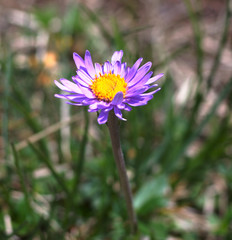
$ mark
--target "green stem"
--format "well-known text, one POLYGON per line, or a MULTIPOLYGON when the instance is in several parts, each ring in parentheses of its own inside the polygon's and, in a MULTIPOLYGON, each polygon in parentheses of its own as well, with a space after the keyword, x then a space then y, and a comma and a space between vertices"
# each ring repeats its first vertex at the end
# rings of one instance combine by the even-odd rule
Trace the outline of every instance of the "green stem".
POLYGON ((119 175, 121 186, 126 202, 130 225, 132 233, 136 233, 137 229, 137 221, 135 212, 133 207, 132 194, 128 178, 127 176, 125 164, 120 142, 119 131, 118 120, 113 111, 112 110, 109 114, 108 121, 108 126, 110 134, 112 144, 113 152, 115 160, 119 175))
POLYGON ((18 157, 18 154, 13 143, 10 145, 12 146, 13 154, 15 162, 16 169, 18 173, 20 182, 22 186, 22 189, 24 193, 26 203, 29 211, 32 212, 32 206, 31 208, 29 193, 28 193, 25 181, 23 174, 23 170, 20 165, 20 161, 18 157))
POLYGON ((89 115, 86 108, 84 110, 85 124, 84 129, 84 133, 80 144, 80 148, 78 157, 77 161, 78 161, 75 166, 75 174, 73 188, 73 194, 77 191, 79 183, 80 183, 81 176, 83 169, 85 159, 85 155, 86 147, 88 141, 88 137, 89 121, 89 115))

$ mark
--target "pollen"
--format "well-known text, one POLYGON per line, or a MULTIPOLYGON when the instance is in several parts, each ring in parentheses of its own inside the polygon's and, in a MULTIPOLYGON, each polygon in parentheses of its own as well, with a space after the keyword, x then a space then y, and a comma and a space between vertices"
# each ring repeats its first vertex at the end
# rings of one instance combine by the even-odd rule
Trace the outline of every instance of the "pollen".
POLYGON ((112 74, 110 71, 110 73, 102 75, 100 73, 100 76, 95 78, 90 86, 90 88, 99 101, 100 100, 107 102, 111 102, 114 98, 115 96, 118 92, 122 92, 124 97, 126 97, 125 96, 127 89, 127 83, 126 83, 124 78, 120 77, 120 75, 118 75, 112 74))

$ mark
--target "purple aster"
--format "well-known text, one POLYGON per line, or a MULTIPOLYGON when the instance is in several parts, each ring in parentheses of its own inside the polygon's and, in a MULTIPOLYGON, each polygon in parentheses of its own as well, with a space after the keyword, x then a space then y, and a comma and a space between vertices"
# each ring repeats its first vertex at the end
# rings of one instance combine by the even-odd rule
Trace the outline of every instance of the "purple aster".
POLYGON ((89 107, 88 111, 93 112, 100 111, 98 118, 98 123, 103 124, 107 122, 109 112, 113 110, 116 116, 121 120, 125 120, 122 116, 122 110, 130 111, 132 106, 139 106, 147 104, 147 102, 153 98, 153 94, 160 90, 160 88, 152 89, 158 86, 157 84, 152 84, 163 76, 163 74, 159 74, 155 76, 151 77, 153 73, 150 69, 152 64, 148 62, 139 68, 143 58, 139 58, 132 67, 128 67, 126 63, 121 61, 123 54, 122 50, 114 52, 111 62, 107 61, 102 65, 98 63, 93 64, 90 52, 87 49, 83 60, 77 53, 72 54, 77 68, 77 75, 72 77, 73 82, 65 79, 60 79, 60 82, 55 80, 55 84, 62 90, 66 92, 66 94, 55 94, 55 97, 62 98, 70 101, 66 103, 78 106, 84 106, 88 105, 89 107))

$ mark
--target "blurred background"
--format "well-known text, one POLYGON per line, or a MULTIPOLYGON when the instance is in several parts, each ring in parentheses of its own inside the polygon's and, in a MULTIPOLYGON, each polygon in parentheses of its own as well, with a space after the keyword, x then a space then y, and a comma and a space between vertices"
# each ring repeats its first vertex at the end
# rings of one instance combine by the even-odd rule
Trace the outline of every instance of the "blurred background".
POLYGON ((211 240, 232 239, 232 146, 231 95, 232 91, 231 14, 231 0, 168 0, 164 1, 152 0, 132 0, 124 1, 88 0, 84 1, 65 0, 61 1, 51 0, 0 0, 0 109, 1 113, 0 164, 0 239, 16 240, 21 239, 62 239, 66 240, 81 239, 126 239, 191 240, 198 239, 211 240), (60 78, 70 79, 77 71, 72 57, 73 51, 83 56, 86 49, 90 50, 94 62, 103 62, 110 59, 115 50, 124 49, 124 61, 131 65, 140 57, 144 58, 143 62, 152 61, 154 74, 165 73, 159 84, 162 88, 146 106, 134 108, 130 113, 124 112, 127 122, 121 122, 121 140, 134 198, 134 204, 138 217, 139 230, 137 236, 129 237, 126 207, 122 197, 106 125, 98 126, 96 113, 88 113, 86 108, 66 105, 62 100, 54 98, 54 94, 59 92, 53 81, 60 78))

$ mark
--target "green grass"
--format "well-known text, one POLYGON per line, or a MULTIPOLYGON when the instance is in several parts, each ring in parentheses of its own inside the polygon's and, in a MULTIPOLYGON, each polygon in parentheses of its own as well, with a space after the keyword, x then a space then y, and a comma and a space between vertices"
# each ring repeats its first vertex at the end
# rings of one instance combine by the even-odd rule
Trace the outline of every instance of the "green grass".
MULTIPOLYGON (((127 31, 121 27, 117 18, 112 16, 109 22, 112 32, 103 23, 102 12, 93 11, 84 5, 68 6, 62 19, 57 7, 36 8, 32 13, 41 29, 49 35, 48 49, 58 57, 56 67, 50 69, 44 62, 38 62, 34 65, 29 63, 36 55, 32 52, 23 52, 29 62, 24 65, 17 62, 17 58, 21 53, 13 48, 5 37, 0 48, 1 78, 3 82, 1 97, 1 126, 3 146, 0 175, 0 239, 87 239, 95 240, 106 239, 141 239, 145 236, 157 240, 164 240, 171 236, 180 239, 220 239, 231 239, 232 205, 232 163, 231 145, 232 141, 231 108, 232 78, 225 79, 226 84, 220 85, 217 89, 215 98, 207 108, 202 109, 207 101, 206 97, 209 92, 215 90, 215 82, 221 70, 220 66, 222 54, 226 47, 231 16, 229 1, 225 7, 225 18, 216 54, 212 58, 209 72, 204 69, 207 59, 203 47, 204 38, 206 34, 202 25, 201 9, 189 1, 184 0, 186 15, 193 30, 192 43, 177 46, 174 51, 154 59, 150 51, 156 43, 149 40, 144 44, 138 34, 152 30, 152 25, 135 26, 127 31), (84 53, 85 49, 91 50, 94 61, 102 62, 111 55, 114 50, 123 49, 126 62, 130 65, 140 56, 146 61, 152 61, 155 74, 165 71, 165 75, 159 82, 162 88, 146 106, 134 108, 131 112, 124 113, 128 121, 120 123, 122 146, 131 183, 134 199, 134 204, 138 219, 139 230, 137 236, 130 236, 126 207, 120 189, 118 175, 113 157, 107 126, 98 126, 96 113, 88 113, 86 108, 70 106, 69 123, 63 123, 61 100, 52 96, 59 91, 52 83, 53 79, 65 78, 70 79, 76 72, 72 57, 72 52, 84 53), (186 56, 189 51, 193 52, 192 58, 195 62, 196 90, 182 105, 178 105, 175 99, 177 87, 170 65, 175 60, 186 56), (60 28, 53 31, 50 25, 55 18, 59 18, 60 28), (62 130, 67 126, 71 134, 66 138, 62 130), (219 114, 223 102, 226 106, 224 113, 219 114), (64 140, 68 149, 63 149, 64 140), (40 80, 45 79, 46 84, 40 80)), ((19 30, 21 36, 26 38, 42 34, 26 27, 19 30)), ((123 8, 129 16, 137 16, 129 2, 123 8)), ((190 76, 183 76, 183 82, 190 76)))

